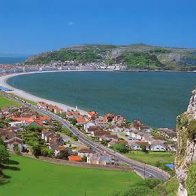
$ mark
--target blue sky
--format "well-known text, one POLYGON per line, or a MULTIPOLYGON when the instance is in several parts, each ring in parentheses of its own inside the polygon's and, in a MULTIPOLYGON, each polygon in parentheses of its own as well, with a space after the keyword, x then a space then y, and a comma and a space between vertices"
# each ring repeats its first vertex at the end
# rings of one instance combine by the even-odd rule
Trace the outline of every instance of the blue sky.
POLYGON ((156 45, 182 47, 189 47, 196 48, 196 0, 0 0, 0 54, 34 54, 42 52, 75 45, 96 43, 115 44, 120 44, 143 43, 156 45))

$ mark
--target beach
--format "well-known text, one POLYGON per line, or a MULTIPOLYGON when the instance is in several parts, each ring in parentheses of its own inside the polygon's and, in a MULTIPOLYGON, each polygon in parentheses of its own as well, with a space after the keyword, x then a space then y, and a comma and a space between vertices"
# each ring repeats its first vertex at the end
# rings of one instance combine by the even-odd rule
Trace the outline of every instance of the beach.
MULTIPOLYGON (((30 72, 26 73, 17 73, 6 75, 0 77, 0 86, 10 89, 12 91, 7 91, 7 93, 9 93, 14 94, 22 98, 35 102, 45 102, 49 104, 51 104, 57 106, 62 109, 66 112, 68 110, 75 110, 76 108, 60 103, 50 100, 38 97, 22 90, 15 88, 7 83, 7 80, 12 77, 28 74, 42 73, 46 73, 44 72, 30 72)), ((77 109, 82 115, 87 114, 87 111, 82 110, 77 108, 77 109)), ((57 71, 49 71, 52 72, 59 72, 57 71)))

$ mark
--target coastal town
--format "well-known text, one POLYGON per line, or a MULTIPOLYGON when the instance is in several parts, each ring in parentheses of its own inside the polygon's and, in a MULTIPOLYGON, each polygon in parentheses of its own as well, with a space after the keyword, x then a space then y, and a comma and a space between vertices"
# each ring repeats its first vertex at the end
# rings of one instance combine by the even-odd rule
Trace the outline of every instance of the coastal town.
MULTIPOLYGON (((94 149, 83 143, 78 138, 77 134, 74 134, 60 123, 47 115, 40 114, 36 111, 28 107, 22 105, 19 107, 13 107, 1 108, 0 117, 0 135, 9 150, 16 153, 28 156, 40 156, 67 160, 71 162, 86 162, 87 164, 98 165, 121 165, 120 161, 112 155, 105 151, 97 152, 95 147, 94 149)), ((66 111, 59 107, 42 101, 40 102, 34 103, 35 107, 42 111, 47 111, 59 116, 59 118, 68 122, 69 126, 74 128, 94 142, 95 142, 97 146, 102 145, 107 148, 122 154, 128 154, 132 152, 136 152, 141 151, 146 153, 151 152, 175 152, 177 138, 175 129, 163 128, 153 128, 144 124, 139 120, 135 120, 130 122, 122 116, 109 113, 102 116, 95 111, 90 111, 86 113, 80 112, 77 108, 67 109, 66 111)), ((2 89, 1 94, 6 97, 17 100, 30 105, 28 102, 6 90, 2 89)))
POLYGON ((15 65, 13 64, 0 64, 0 75, 2 75, 12 73, 34 72, 55 71, 100 71, 122 71, 126 70, 126 66, 125 66, 121 64, 117 64, 109 65, 103 62, 101 63, 79 63, 76 61, 65 61, 63 62, 59 61, 55 61, 57 62, 53 62, 46 64, 42 64, 28 65, 24 65, 24 63, 19 63, 15 65))

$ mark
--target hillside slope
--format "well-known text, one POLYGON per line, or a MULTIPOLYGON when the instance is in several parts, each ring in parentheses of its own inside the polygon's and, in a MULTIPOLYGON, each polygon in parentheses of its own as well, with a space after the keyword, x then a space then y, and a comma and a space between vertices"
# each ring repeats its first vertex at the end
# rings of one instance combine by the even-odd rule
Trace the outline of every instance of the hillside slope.
POLYGON ((48 64, 52 62, 58 62, 73 61, 77 65, 83 65, 91 63, 110 65, 115 65, 124 66, 128 69, 137 69, 160 70, 182 70, 191 71, 196 70, 196 49, 174 48, 168 48, 155 46, 151 46, 142 44, 136 44, 132 45, 125 46, 107 45, 86 45, 60 49, 60 50, 43 53, 39 55, 30 57, 25 63, 27 65, 44 64, 48 64))
POLYGON ((177 117, 177 127, 178 145, 178 149, 175 162, 176 166, 176 173, 179 183, 178 195, 181 196, 191 195, 190 196, 196 195, 195 183, 196 181, 195 165, 196 161, 196 90, 192 91, 192 95, 187 111, 181 115, 177 117))

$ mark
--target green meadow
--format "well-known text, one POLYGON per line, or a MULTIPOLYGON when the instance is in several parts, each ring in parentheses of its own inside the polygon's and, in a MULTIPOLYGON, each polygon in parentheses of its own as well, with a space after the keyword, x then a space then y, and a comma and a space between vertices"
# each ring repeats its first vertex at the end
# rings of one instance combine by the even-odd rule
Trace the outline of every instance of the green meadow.
POLYGON ((134 173, 123 171, 106 170, 77 167, 58 165, 42 161, 20 156, 12 156, 11 159, 14 164, 10 164, 7 168, 3 170, 4 173, 7 177, 8 183, 0 186, 0 196, 5 196, 11 195, 18 196, 66 196, 107 196, 113 195, 115 192, 127 190, 131 186, 133 186, 139 183, 143 180, 134 173))
POLYGON ((161 164, 163 165, 168 163, 172 163, 174 162, 175 154, 176 153, 168 152, 150 152, 146 153, 139 151, 130 151, 132 152, 125 154, 130 158, 141 162, 155 166, 159 166, 156 164, 161 164))
POLYGON ((0 108, 3 108, 13 106, 18 106, 20 105, 16 102, 5 97, 1 94, 0 95, 0 108))

